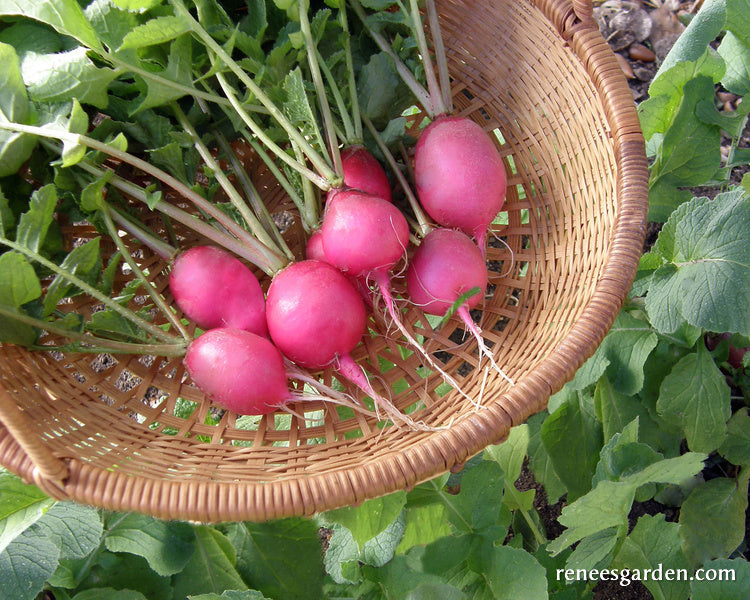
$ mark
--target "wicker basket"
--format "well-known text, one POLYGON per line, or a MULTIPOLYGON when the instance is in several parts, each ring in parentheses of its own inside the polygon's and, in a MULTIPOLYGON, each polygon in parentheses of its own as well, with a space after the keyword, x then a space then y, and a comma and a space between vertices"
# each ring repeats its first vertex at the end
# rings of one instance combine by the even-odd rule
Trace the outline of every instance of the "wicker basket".
MULTIPOLYGON (((403 356, 393 333, 382 319, 371 320, 372 334, 353 354, 384 393, 390 393, 399 408, 412 411, 428 424, 450 426, 434 431, 413 431, 388 427, 362 415, 346 416, 319 403, 293 407, 301 416, 269 416, 250 424, 230 413, 217 413, 187 379, 180 359, 32 353, 14 346, 0 346, 0 463, 53 496, 116 510, 133 510, 161 517, 204 521, 255 520, 303 515, 351 504, 417 484, 460 465, 487 445, 503 441, 510 429, 545 407, 547 401, 594 351, 612 323, 631 284, 642 248, 647 208, 647 168, 642 137, 631 94, 619 66, 592 19, 590 2, 563 0, 443 0, 438 3, 450 64, 456 110, 504 136, 499 148, 509 170, 507 222, 494 230, 505 243, 490 243, 491 292, 477 317, 497 360, 515 384, 477 365, 476 349, 456 319, 433 331, 417 308, 409 308, 406 319, 416 333, 430 337, 430 347, 475 401, 445 390, 438 376, 425 377, 418 355, 403 356)), ((146 252, 136 254, 161 291, 166 288, 166 265, 146 252)), ((289 210, 284 196, 270 189, 268 201, 276 213, 289 210)), ((287 233, 294 247, 302 247, 301 230, 294 223, 287 233)), ((93 235, 83 227, 69 228, 69 239, 93 235)), ((90 311, 83 298, 70 308, 90 311)))

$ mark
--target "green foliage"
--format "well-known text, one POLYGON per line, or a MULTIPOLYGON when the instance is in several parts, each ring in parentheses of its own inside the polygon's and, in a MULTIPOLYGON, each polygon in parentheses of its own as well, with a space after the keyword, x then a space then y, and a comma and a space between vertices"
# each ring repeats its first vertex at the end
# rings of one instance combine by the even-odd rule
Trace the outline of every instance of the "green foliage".
MULTIPOLYGON (((689 564, 681 547, 678 524, 666 521, 663 515, 650 516, 645 515, 639 518, 634 528, 624 540, 613 562, 614 568, 647 569, 658 569, 660 565, 667 565, 675 569, 689 569, 689 564)), ((650 580, 643 583, 656 600, 677 600, 688 597, 689 582, 682 580, 650 580)))
POLYGON ((750 304, 750 199, 742 188, 717 195, 712 201, 705 197, 692 199, 675 210, 664 225, 650 254, 661 261, 651 276, 646 299, 646 309, 651 323, 662 333, 672 333, 686 322, 692 326, 714 331, 731 331, 748 335, 750 331, 750 316, 747 311, 737 308, 750 304))
POLYGON ((729 183, 731 170, 748 159, 735 147, 744 127, 750 107, 740 104, 734 114, 719 114, 714 105, 714 84, 720 83, 742 96, 750 84, 747 65, 750 54, 750 37, 747 30, 746 2, 742 0, 713 0, 705 3, 661 65, 649 88, 649 98, 639 106, 640 117, 653 161, 650 177, 650 220, 665 222, 674 209, 692 197, 687 187, 729 183), (722 130, 736 142, 731 145, 730 155, 723 166, 720 151, 722 130), (718 38, 722 39, 717 51, 709 44, 718 38))
POLYGON ((252 582, 270 598, 284 597, 314 600, 321 597, 324 574, 317 526, 309 519, 287 519, 265 523, 235 523, 225 526, 225 534, 237 552, 236 570, 245 582, 252 582))
MULTIPOLYGON (((28 120, 31 109, 28 96, 21 73, 18 56, 13 46, 0 42, 0 119, 24 123, 28 120)), ((28 158, 36 145, 36 141, 18 133, 3 131, 0 134, 0 178, 15 173, 28 158)))
POLYGON ((745 513, 748 505, 748 479, 750 472, 746 470, 739 480, 731 478, 721 477, 709 480, 696 487, 685 500, 681 508, 679 522, 685 552, 692 563, 697 565, 711 559, 728 557, 744 540, 745 513))

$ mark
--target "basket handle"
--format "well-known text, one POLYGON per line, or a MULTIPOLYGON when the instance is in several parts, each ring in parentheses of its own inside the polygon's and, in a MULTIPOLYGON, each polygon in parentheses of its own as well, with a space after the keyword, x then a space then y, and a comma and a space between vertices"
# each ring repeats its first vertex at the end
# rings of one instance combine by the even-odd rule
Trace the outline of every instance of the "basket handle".
POLYGON ((564 39, 570 40, 576 32, 581 29, 598 30, 598 26, 595 21, 593 15, 593 0, 531 0, 534 4, 545 12, 551 20, 564 39))
POLYGON ((593 0, 572 0, 573 10, 576 16, 580 22, 589 22, 593 20, 593 0))
POLYGON ((52 497, 61 497, 62 488, 69 474, 69 470, 66 462, 55 456, 39 438, 26 414, 20 409, 8 391, 0 386, 0 422, 7 430, 15 442, 25 453, 35 466, 32 476, 33 482, 52 497))

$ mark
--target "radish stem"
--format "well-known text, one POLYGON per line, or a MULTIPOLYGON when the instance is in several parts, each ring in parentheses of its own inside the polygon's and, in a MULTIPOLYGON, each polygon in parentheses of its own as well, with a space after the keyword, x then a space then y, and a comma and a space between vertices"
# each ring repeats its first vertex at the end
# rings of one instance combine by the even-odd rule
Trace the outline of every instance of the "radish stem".
POLYGON ((144 330, 156 338, 166 342, 174 342, 175 336, 164 331, 159 327, 137 315, 134 311, 118 303, 108 296, 75 275, 62 268, 58 265, 28 248, 0 235, 0 243, 20 253, 43 266, 61 277, 105 306, 144 330))
MULTIPOLYGON (((303 197, 303 208, 301 215, 303 224, 308 231, 318 226, 320 213, 319 198, 314 189, 313 184, 309 179, 302 177, 300 181, 303 197)), ((299 160, 303 159, 303 151, 292 141, 292 147, 299 160)))
POLYGON ((395 176, 401 185, 417 221, 418 231, 419 235, 424 237, 431 231, 433 227, 423 210, 416 196, 413 192, 409 184, 398 165, 394 157, 382 139, 379 133, 367 116, 362 115, 362 120, 365 124, 385 157, 395 176))
POLYGON ((305 154, 324 179, 331 181, 335 181, 337 177, 328 164, 320 155, 307 141, 301 133, 284 115, 265 93, 249 76, 227 53, 223 48, 203 27, 199 22, 194 19, 181 0, 170 0, 176 11, 190 27, 192 32, 196 34, 209 50, 215 54, 235 75, 239 80, 258 100, 269 112, 276 121, 285 131, 291 140, 295 140, 304 150, 305 154))
MULTIPOLYGON (((448 111, 443 101, 443 94, 440 88, 432 61, 424 30, 424 26, 422 22, 417 0, 410 0, 411 11, 409 11, 412 22, 412 27, 422 58, 427 86, 435 114, 442 114, 448 111)), ((401 8, 406 12, 405 7, 401 8)))
POLYGON ((328 83, 335 102, 340 114, 344 132, 343 138, 348 143, 361 140, 361 133, 359 139, 355 130, 355 126, 348 112, 344 98, 334 76, 326 64, 322 56, 318 51, 317 55, 319 63, 320 69, 328 83))
MULTIPOLYGON (((104 60, 116 65, 123 71, 129 72, 156 83, 163 87, 168 88, 181 92, 186 95, 191 96, 215 103, 220 105, 229 106, 228 100, 210 92, 204 92, 199 89, 183 85, 177 82, 140 68, 122 60, 114 54, 108 53, 100 55, 104 60)), ((255 111, 263 111, 265 107, 254 107, 255 111)))
MULTIPOLYGON (((272 159, 258 141, 252 137, 249 132, 243 132, 243 136, 267 167, 271 173, 287 194, 298 209, 303 218, 303 223, 307 223, 305 202, 289 179, 272 159)), ((314 221, 317 222, 317 216, 314 221)))
MULTIPOLYGON (((293 260, 294 256, 273 220, 266 206, 260 197, 256 188, 238 157, 224 135, 216 129, 213 134, 220 148, 229 162, 232 170, 245 192, 246 198, 255 214, 261 222, 261 226, 273 237, 277 246, 288 259, 293 260)), ((197 101, 206 114, 211 114, 203 102, 197 101)))
POLYGON ((179 105, 173 103, 172 108, 181 126, 193 139, 194 146, 205 163, 211 169, 219 184, 227 195, 230 201, 248 226, 252 234, 263 244, 282 255, 282 250, 277 247, 274 239, 267 233, 234 186, 230 182, 228 178, 203 142, 179 105))
POLYGON ((221 73, 217 73, 216 77, 229 101, 236 112, 254 135, 279 158, 305 178, 311 181, 322 190, 326 191, 332 187, 332 181, 336 181, 335 174, 331 173, 331 178, 324 177, 306 167, 303 163, 294 159, 290 155, 271 140, 266 134, 263 128, 258 125, 243 108, 236 95, 229 85, 225 78, 221 73))
POLYGON ((118 226, 151 250, 159 257, 168 262, 172 260, 177 252, 176 248, 163 241, 151 232, 146 230, 143 226, 136 224, 133 220, 116 209, 111 210, 111 217, 118 226))
MULTIPOLYGON (((268 259, 264 254, 256 252, 252 247, 197 218, 193 215, 163 200, 159 200, 150 207, 155 210, 200 234, 262 269, 269 275, 273 275, 276 271, 281 269, 284 265, 279 266, 276 270, 269 267, 268 259)), ((114 174, 109 184, 125 194, 147 205, 149 204, 146 190, 130 181, 114 174)), ((85 161, 81 161, 76 165, 90 173, 99 176, 104 175, 104 170, 85 161)))
POLYGON ((124 259, 136 277, 139 279, 154 303, 162 312, 185 340, 189 342, 192 338, 187 332, 180 321, 170 308, 145 275, 142 270, 135 261, 127 247, 123 243, 115 226, 112 216, 113 210, 105 203, 101 212, 110 235, 124 259))
POLYGON ((363 139, 363 134, 359 101, 351 47, 351 37, 349 27, 345 2, 343 2, 341 8, 339 9, 340 21, 344 34, 343 50, 344 49, 350 100, 352 108, 351 113, 352 120, 354 127, 354 135, 352 141, 356 142, 363 139))
POLYGON ((217 207, 192 189, 168 173, 133 155, 82 134, 76 134, 60 129, 47 128, 0 121, 0 129, 20 132, 42 137, 56 139, 75 145, 83 145, 120 160, 154 177, 183 196, 201 210, 212 217, 234 235, 241 239, 253 256, 252 262, 268 272, 274 272, 284 267, 287 261, 282 255, 262 244, 217 207))
MULTIPOLYGON (((0 306, 0 313, 3 317, 10 318, 45 331, 49 333, 87 344, 89 346, 81 346, 75 345, 72 350, 81 352, 143 354, 147 354, 163 356, 184 356, 186 346, 182 343, 164 344, 136 343, 118 341, 73 331, 63 327, 59 327, 49 322, 31 317, 0 306)), ((49 351, 54 350, 71 350, 68 346, 33 345, 33 349, 49 351)))
POLYGON ((434 0, 426 0, 427 16, 432 39, 440 84, 439 85, 442 95, 442 100, 444 112, 448 113, 453 112, 453 103, 451 91, 450 77, 445 47, 442 35, 436 6, 434 0))
POLYGON ((308 64, 319 104, 329 148, 329 152, 332 159, 334 172, 340 176, 343 172, 340 153, 333 123, 333 118, 330 107, 318 60, 317 46, 313 37, 307 12, 307 6, 305 0, 299 0, 299 14, 301 31, 306 41, 308 64))

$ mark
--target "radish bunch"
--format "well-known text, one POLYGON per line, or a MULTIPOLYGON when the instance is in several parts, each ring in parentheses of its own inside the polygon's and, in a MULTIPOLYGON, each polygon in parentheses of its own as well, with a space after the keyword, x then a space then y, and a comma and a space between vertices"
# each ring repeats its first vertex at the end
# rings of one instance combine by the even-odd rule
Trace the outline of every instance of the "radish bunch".
POLYGON ((290 402, 314 398, 348 404, 344 396, 314 380, 304 369, 321 369, 330 365, 342 365, 347 373, 361 383, 362 378, 348 353, 360 342, 366 328, 366 309, 359 293, 347 277, 328 263, 312 260, 293 263, 276 274, 265 297, 257 279, 251 270, 225 250, 208 246, 197 246, 183 252, 174 261, 169 278, 169 286, 178 307, 199 326, 208 329, 190 344, 183 362, 194 383, 217 405, 240 414, 264 415, 282 409, 290 402), (287 385, 288 378, 301 379, 324 391, 324 396, 291 392, 287 385))
MULTIPOLYGON (((320 45, 330 52, 335 40, 344 40, 343 49, 332 49, 331 65, 347 64, 347 91, 339 88, 317 45, 324 40, 329 16, 324 12, 312 27, 307 14, 309 2, 296 2, 300 18, 283 31, 293 39, 295 62, 304 46, 307 54, 307 73, 296 63, 285 73, 286 59, 265 70, 257 56, 238 61, 234 57, 253 46, 247 38, 241 44, 220 44, 181 0, 171 0, 164 8, 182 32, 207 50, 195 66, 198 85, 188 112, 190 86, 168 106, 181 131, 175 150, 181 153, 188 138, 210 184, 199 192, 194 182, 162 170, 158 160, 149 161, 129 153, 119 134, 108 142, 61 127, 43 127, 26 123, 0 122, 0 129, 62 141, 63 150, 76 147, 76 152, 64 158, 64 164, 96 178, 97 186, 81 206, 98 213, 138 282, 147 287, 155 309, 169 318, 166 328, 125 307, 74 274, 63 274, 71 285, 99 299, 106 307, 133 324, 139 333, 115 330, 111 340, 75 331, 67 324, 55 332, 46 321, 26 315, 33 324, 78 342, 79 347, 181 356, 192 379, 215 403, 239 414, 266 414, 285 407, 289 402, 320 395, 301 394, 288 387, 289 378, 313 387, 328 399, 361 409, 362 404, 324 386, 310 370, 335 369, 342 383, 348 382, 372 398, 377 414, 383 414, 399 426, 427 428, 397 410, 386 396, 374 390, 363 367, 351 358, 368 329, 368 313, 382 310, 382 320, 419 353, 426 371, 436 371, 462 394, 458 384, 425 349, 403 321, 403 306, 410 302, 435 315, 454 308, 480 344, 480 353, 492 359, 468 310, 483 297, 487 278, 483 251, 488 229, 505 201, 506 172, 493 140, 478 124, 452 112, 446 66, 434 77, 423 32, 415 31, 419 55, 424 58, 427 92, 406 71, 380 32, 370 32, 384 53, 390 53, 431 122, 422 132, 414 150, 413 164, 398 164, 366 115, 359 112, 356 75, 348 41, 347 2, 335 3, 342 30, 320 45), (306 261, 292 251, 226 135, 229 124, 263 163, 295 205, 302 229, 309 234, 306 261), (169 289, 182 314, 175 314, 121 241, 121 228, 161 257, 172 260, 169 289), (211 243, 178 251, 128 215, 130 200, 160 213, 174 244, 171 223, 179 223, 211 243), (391 181, 376 157, 364 146, 374 138, 400 188, 391 188, 391 181), (149 180, 143 186, 112 171, 112 163, 127 165, 149 180), (272 279, 265 293, 249 262, 272 279), (82 147, 114 160, 97 163, 82 147), (194 339, 182 316, 204 332, 194 339), (327 95, 330 88, 337 110, 332 110, 327 95), (406 286, 393 285, 406 272, 406 286), (477 289, 477 296, 466 297, 467 290, 477 289), (104 194, 103 184, 118 192, 104 194), (405 287, 408 293, 398 298, 397 291, 405 287), (165 185, 167 194, 151 186, 165 185)), ((367 4, 406 11, 416 24, 421 19, 417 1, 367 4)), ((172 171, 183 171, 179 156, 161 159, 172 171)), ((85 111, 75 112, 75 129, 86 130, 85 111)), ((367 28, 364 10, 357 0, 349 0, 367 28)), ((437 21, 431 18, 431 29, 438 39, 437 21)), ((426 0, 428 14, 435 13, 432 0, 426 0)))
POLYGON ((189 344, 184 360, 185 367, 196 385, 219 406, 241 414, 265 414, 276 410, 291 400, 292 396, 287 387, 287 379, 283 356, 268 338, 265 295, 257 278, 248 267, 226 250, 211 246, 195 246, 179 254, 174 261, 169 276, 169 287, 177 305, 198 327, 208 330, 189 344))
MULTIPOLYGON (((368 310, 377 310, 380 299, 391 322, 431 368, 464 394, 457 382, 429 355, 404 324, 400 301, 411 302, 428 314, 443 315, 454 309, 478 344, 480 356, 486 356, 502 374, 469 311, 485 297, 488 278, 484 255, 487 232, 504 203, 507 182, 504 164, 491 137, 473 120, 451 114, 446 89, 417 95, 432 121, 419 135, 411 165, 401 168, 383 145, 365 115, 356 114, 339 126, 333 123, 304 6, 300 3, 300 27, 308 42, 308 60, 330 151, 330 164, 293 131, 289 141, 297 156, 306 156, 317 174, 311 175, 305 166, 299 164, 304 198, 295 200, 309 237, 305 258, 282 268, 264 269, 273 276, 265 297, 255 276, 239 260, 214 248, 193 248, 177 256, 170 277, 170 289, 185 315, 207 331, 190 345, 184 362, 195 383, 219 405, 239 413, 266 414, 298 398, 286 388, 287 378, 330 368, 372 398, 378 416, 382 412, 397 425, 426 428, 397 410, 389 400, 374 390, 363 369, 350 356, 367 331, 368 310), (408 200, 410 212, 401 212, 383 166, 361 142, 360 122, 367 124, 408 200), (320 219, 310 185, 317 185, 325 200, 320 219), (395 297, 393 281, 405 272, 405 297, 395 297), (339 142, 336 133, 345 130, 351 135, 339 142), (414 193, 404 173, 413 173, 414 193)), ((278 168, 280 180, 286 190, 296 189, 284 177, 278 168)), ((217 56, 230 65, 231 58, 216 49, 217 56)), ((248 88, 264 103, 263 96, 247 82, 248 88)), ((338 92, 339 114, 346 111, 338 92)), ((282 129, 293 130, 293 124, 281 122, 282 129)), ((289 156, 283 152, 277 156, 289 164, 289 156)), ((361 13, 357 0, 352 6, 361 13)))

